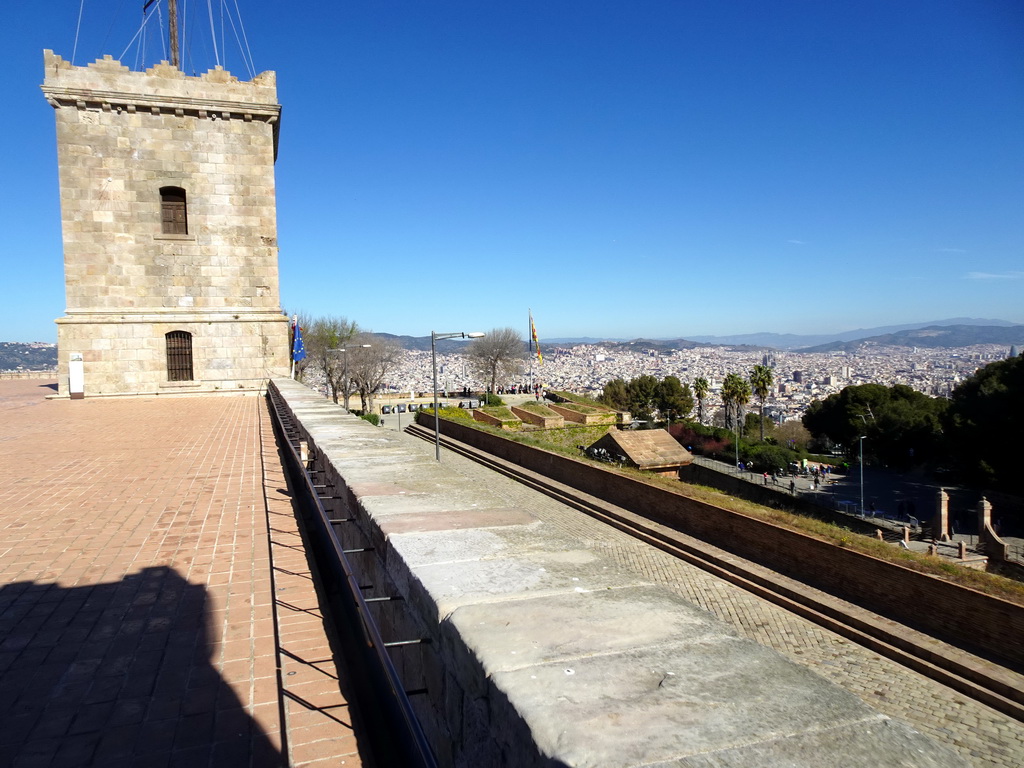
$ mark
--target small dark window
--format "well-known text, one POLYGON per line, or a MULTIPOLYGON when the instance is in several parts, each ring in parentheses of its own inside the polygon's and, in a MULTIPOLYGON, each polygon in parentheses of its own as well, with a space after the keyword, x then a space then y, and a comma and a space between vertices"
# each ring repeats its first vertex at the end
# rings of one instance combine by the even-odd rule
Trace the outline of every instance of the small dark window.
POLYGON ((172 331, 165 335, 166 342, 168 381, 193 381, 192 340, 192 335, 184 331, 172 331))
POLYGON ((188 233, 187 220, 186 194, 184 189, 177 187, 160 187, 162 227, 162 234, 171 234, 184 235, 188 233))

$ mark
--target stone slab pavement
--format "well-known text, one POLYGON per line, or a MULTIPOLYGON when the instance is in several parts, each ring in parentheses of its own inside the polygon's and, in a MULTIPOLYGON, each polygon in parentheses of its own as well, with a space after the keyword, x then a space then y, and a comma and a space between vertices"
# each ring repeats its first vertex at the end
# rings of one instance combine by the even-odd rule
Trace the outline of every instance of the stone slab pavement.
MULTIPOLYGON (((620 566, 655 584, 669 588, 683 599, 710 612, 732 626, 742 636, 774 650, 858 696, 877 711, 903 721, 951 749, 976 768, 1017 768, 1024 764, 1024 724, 933 681, 851 641, 593 519, 542 494, 445 449, 441 458, 447 468, 485 486, 510 508, 525 509, 583 547, 609 556, 620 566)), ((406 434, 407 439, 419 441, 423 451, 433 451, 433 446, 406 434)))
POLYGON ((0 380, 0 767, 119 766, 357 766, 371 763, 360 751, 358 711, 344 697, 345 671, 336 667, 318 604, 315 579, 306 560, 263 398, 250 396, 50 400, 56 385, 42 380, 0 380))

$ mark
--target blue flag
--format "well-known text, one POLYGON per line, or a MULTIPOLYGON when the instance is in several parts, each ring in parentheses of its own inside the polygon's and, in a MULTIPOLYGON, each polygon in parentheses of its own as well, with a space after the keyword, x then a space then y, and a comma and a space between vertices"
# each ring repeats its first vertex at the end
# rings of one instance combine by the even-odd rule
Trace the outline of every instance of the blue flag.
POLYGON ((292 354, 293 361, 302 361, 306 356, 301 334, 301 328, 297 322, 294 324, 294 340, 292 354))

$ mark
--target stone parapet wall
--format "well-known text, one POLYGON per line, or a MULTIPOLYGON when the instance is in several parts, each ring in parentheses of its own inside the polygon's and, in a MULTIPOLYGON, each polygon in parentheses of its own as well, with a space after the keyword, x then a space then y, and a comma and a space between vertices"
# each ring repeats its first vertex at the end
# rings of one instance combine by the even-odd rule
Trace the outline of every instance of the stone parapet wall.
MULTIPOLYGON (((1018 641, 1024 634, 1024 608, 1015 604, 755 518, 735 513, 607 469, 492 435, 463 425, 441 420, 442 433, 597 497, 776 570, 795 579, 837 595, 853 603, 913 626, 921 627, 942 638, 1016 665, 1024 664, 1024 645, 1018 641)), ((433 425, 432 415, 423 414, 424 423, 433 425)))
POLYGON ((44 90, 49 99, 83 101, 109 105, 111 109, 124 108, 206 108, 208 113, 218 108, 252 118, 253 113, 267 117, 280 115, 276 89, 276 74, 271 71, 263 72, 249 81, 241 81, 219 67, 198 76, 189 76, 164 61, 142 72, 136 72, 109 56, 84 66, 76 66, 50 50, 44 50, 44 64, 47 82, 44 90))
POLYGON ((391 656, 406 689, 424 691, 411 699, 440 765, 467 768, 627 767, 784 764, 799 768, 827 765, 899 765, 964 766, 962 761, 903 724, 880 715, 855 697, 777 654, 741 637, 709 614, 617 564, 527 506, 508 507, 504 497, 434 458, 433 448, 408 435, 375 429, 292 380, 274 380, 323 484, 334 489, 327 506, 341 548, 353 551, 349 561, 368 597, 400 597, 371 604, 385 641, 425 640, 391 648, 391 656))
POLYGON ((48 369, 44 370, 0 370, 0 379, 44 379, 48 380, 56 377, 57 373, 57 369, 48 369))
POLYGON ((549 404, 549 408, 560 415, 567 421, 579 424, 588 425, 609 425, 617 423, 618 417, 617 413, 612 411, 593 413, 582 413, 573 409, 553 404, 549 404))
POLYGON ((564 427, 564 417, 560 416, 554 416, 548 417, 538 414, 526 409, 515 406, 510 406, 512 412, 524 422, 547 429, 558 428, 564 427))
POLYGON ((473 419, 489 425, 498 427, 504 429, 517 429, 521 426, 521 421, 511 421, 505 420, 479 409, 473 409, 472 412, 473 419))

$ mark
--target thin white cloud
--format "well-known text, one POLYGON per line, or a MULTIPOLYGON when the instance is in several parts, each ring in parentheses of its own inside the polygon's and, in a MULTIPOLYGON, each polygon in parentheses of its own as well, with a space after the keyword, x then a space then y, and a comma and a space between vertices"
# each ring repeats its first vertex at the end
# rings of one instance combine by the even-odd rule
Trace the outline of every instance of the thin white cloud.
POLYGON ((998 273, 976 272, 968 272, 965 279, 978 280, 1015 280, 1024 279, 1024 272, 1020 271, 1010 271, 1012 272, 998 273))
POLYGON ((954 253, 961 254, 968 253, 968 251, 963 249, 957 248, 938 248, 936 252, 945 253, 954 253))
POLYGON ((785 242, 792 244, 801 245, 807 244, 804 241, 796 239, 790 239, 785 242))

